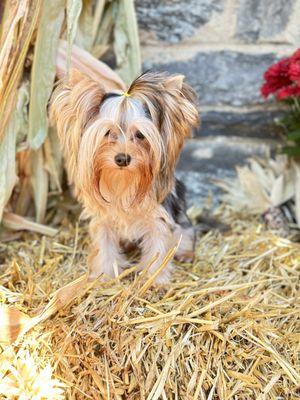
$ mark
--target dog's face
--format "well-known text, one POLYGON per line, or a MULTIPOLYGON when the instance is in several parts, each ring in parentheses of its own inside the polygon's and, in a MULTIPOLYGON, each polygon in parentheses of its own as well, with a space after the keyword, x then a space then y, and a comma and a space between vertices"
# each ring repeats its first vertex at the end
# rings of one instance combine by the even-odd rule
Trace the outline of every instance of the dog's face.
POLYGON ((159 131, 147 113, 140 100, 120 94, 110 93, 105 95, 101 103, 98 117, 86 130, 83 134, 79 158, 79 170, 89 161, 85 157, 91 157, 93 163, 89 167, 93 173, 93 184, 97 187, 103 200, 109 203, 122 200, 124 206, 142 200, 148 191, 153 179, 159 173, 164 151, 164 143, 159 131), (91 137, 96 145, 94 149, 90 148, 91 137))
POLYGON ((73 71, 69 81, 61 85, 54 94, 51 107, 52 117, 56 122, 66 161, 70 181, 74 184, 85 205, 91 208, 117 203, 123 207, 127 208, 140 202, 147 196, 152 196, 153 200, 161 202, 172 188, 174 169, 185 138, 190 134, 191 128, 198 124, 198 115, 193 92, 183 81, 183 77, 148 73, 136 79, 126 93, 105 93, 100 84, 84 76, 77 71, 73 71))

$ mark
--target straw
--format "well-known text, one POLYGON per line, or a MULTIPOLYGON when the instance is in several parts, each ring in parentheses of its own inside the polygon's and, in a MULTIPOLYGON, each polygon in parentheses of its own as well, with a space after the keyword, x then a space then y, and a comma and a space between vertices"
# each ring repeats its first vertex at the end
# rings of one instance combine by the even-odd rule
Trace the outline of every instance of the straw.
MULTIPOLYGON (((111 280, 87 282, 86 258, 89 241, 86 222, 66 223, 55 237, 41 237, 35 233, 25 233, 20 240, 1 244, 0 290, 1 310, 14 310, 10 320, 26 326, 34 321, 27 333, 16 330, 3 341, 6 331, 0 328, 2 344, 0 352, 0 398, 14 398, 7 395, 18 386, 36 388, 41 382, 40 375, 47 365, 50 370, 45 374, 48 387, 57 390, 44 398, 141 400, 174 399, 299 399, 300 371, 299 353, 300 327, 300 295, 299 286, 300 264, 300 245, 281 239, 265 229, 255 217, 234 213, 227 208, 220 208, 215 214, 233 229, 227 232, 210 231, 198 239, 194 266, 176 266, 170 285, 155 285, 149 272, 137 272, 138 268, 134 267, 111 280), (34 374, 24 373, 24 365, 29 360, 34 367, 34 374), (8 345, 13 339, 18 346, 8 345), (5 386, 1 385, 1 376, 5 381, 5 386)), ((175 249, 171 249, 159 270, 162 271, 175 249)))

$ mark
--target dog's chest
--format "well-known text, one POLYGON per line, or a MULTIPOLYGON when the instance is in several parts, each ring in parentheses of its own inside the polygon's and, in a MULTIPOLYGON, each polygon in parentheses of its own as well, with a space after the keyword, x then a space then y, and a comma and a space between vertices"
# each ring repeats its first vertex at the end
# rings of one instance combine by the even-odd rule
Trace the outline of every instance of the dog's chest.
POLYGON ((157 221, 165 220, 167 224, 171 224, 171 222, 168 215, 163 207, 158 206, 157 208, 149 210, 150 209, 139 210, 137 213, 137 210, 131 210, 127 212, 122 212, 112 211, 106 215, 106 222, 107 224, 117 237, 120 240, 135 242, 140 240, 147 234, 151 233, 151 231, 154 231, 157 225, 157 221))
POLYGON ((107 223, 119 240, 132 241, 136 241, 140 239, 144 236, 145 231, 151 220, 151 216, 147 215, 143 216, 139 214, 127 213, 115 213, 111 212, 107 217, 107 223))

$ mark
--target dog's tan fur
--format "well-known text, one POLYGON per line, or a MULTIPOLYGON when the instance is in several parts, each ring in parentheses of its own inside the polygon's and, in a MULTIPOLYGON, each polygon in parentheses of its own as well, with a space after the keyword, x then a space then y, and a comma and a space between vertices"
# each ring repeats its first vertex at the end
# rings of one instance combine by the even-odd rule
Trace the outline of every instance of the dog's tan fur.
MULTIPOLYGON (((92 249, 89 261, 91 275, 95 277, 101 274, 113 275, 113 265, 116 261, 120 267, 126 264, 120 245, 120 241, 138 242, 142 252, 141 265, 146 266, 156 253, 160 257, 152 269, 156 269, 170 247, 174 245, 184 231, 175 222, 162 205, 167 196, 174 189, 174 169, 185 139, 190 136, 192 127, 198 125, 198 114, 192 89, 184 83, 182 75, 168 76, 164 74, 145 73, 133 82, 126 95, 120 94, 103 101, 105 92, 101 84, 94 81, 75 70, 71 70, 69 79, 62 81, 53 94, 51 106, 51 118, 56 124, 65 160, 70 183, 74 186, 75 192, 91 219, 91 227, 92 249), (120 168, 113 160, 118 153, 130 154, 131 158, 130 165, 120 168), (137 132, 143 135, 142 139, 138 137, 137 132)), ((158 279, 165 282, 169 279, 170 265, 158 279)), ((185 248, 183 252, 190 254, 191 248, 185 248)))

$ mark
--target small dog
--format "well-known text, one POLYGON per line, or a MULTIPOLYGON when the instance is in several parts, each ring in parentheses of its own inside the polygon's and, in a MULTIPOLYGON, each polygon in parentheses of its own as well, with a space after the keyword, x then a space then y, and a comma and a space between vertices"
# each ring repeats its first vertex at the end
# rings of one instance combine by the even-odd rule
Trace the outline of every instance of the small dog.
MULTIPOLYGON (((84 207, 86 214, 91 218, 90 231, 92 242, 92 250, 88 260, 91 279, 103 275, 114 276, 114 265, 122 266, 126 265, 126 248, 133 244, 141 250, 140 266, 147 267, 157 254, 157 259, 149 270, 153 272, 159 267, 167 252, 181 240, 176 256, 179 261, 189 262, 193 261, 195 236, 194 230, 187 216, 183 184, 174 178, 175 166, 185 139, 191 135, 192 128, 197 126, 199 118, 194 91, 183 80, 183 75, 168 76, 162 73, 144 73, 133 82, 127 92, 114 91, 106 93, 102 85, 76 70, 71 70, 69 79, 61 82, 53 94, 50 110, 50 118, 56 124, 66 164, 70 184, 74 186, 76 195, 84 207)), ((156 279, 157 283, 165 283, 169 281, 172 266, 170 262, 156 279)))

